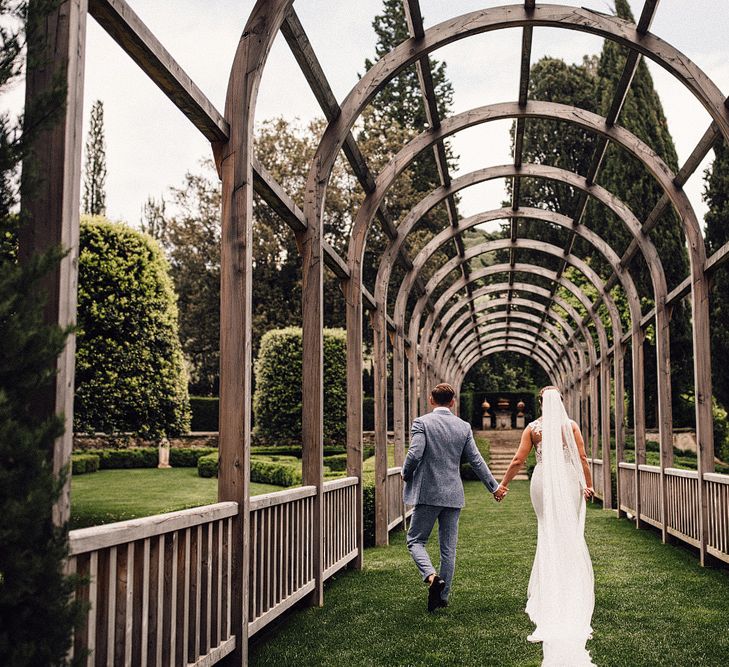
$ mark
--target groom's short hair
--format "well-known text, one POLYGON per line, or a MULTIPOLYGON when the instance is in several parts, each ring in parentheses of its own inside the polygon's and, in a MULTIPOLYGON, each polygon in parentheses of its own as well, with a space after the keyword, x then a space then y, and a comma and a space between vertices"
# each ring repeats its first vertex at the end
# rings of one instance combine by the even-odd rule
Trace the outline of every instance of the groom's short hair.
POLYGON ((439 405, 449 405, 455 395, 455 391, 451 385, 447 383, 441 383, 432 388, 431 395, 434 402, 439 405))

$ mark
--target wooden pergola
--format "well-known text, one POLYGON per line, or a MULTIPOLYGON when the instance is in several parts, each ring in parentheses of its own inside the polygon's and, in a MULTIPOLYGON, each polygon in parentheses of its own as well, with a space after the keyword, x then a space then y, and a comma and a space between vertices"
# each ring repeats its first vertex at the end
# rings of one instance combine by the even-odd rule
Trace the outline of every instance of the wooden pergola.
MULTIPOLYGON (((708 554, 728 561, 729 477, 713 473, 709 299, 711 276, 729 257, 729 244, 708 258, 697 217, 682 187, 717 141, 729 141, 729 107, 722 92, 691 60, 648 30, 659 0, 646 0, 637 25, 583 8, 526 2, 471 12, 425 30, 417 0, 403 0, 410 37, 381 58, 338 103, 290 0, 258 0, 247 21, 233 62, 224 114, 218 111, 123 0, 66 0, 47 21, 45 43, 29 44, 36 64, 27 72, 27 100, 41 94, 59 71, 69 83, 65 113, 55 128, 39 140, 34 156, 43 179, 42 189, 22 201, 33 222, 20 238, 23 257, 57 243, 71 250, 51 280, 48 320, 65 325, 75 321, 85 26, 89 13, 209 140, 222 182, 220 438, 219 504, 203 508, 71 533, 71 566, 90 575, 93 583, 81 592, 93 603, 89 624, 77 639, 77 649, 90 648, 108 662, 211 664, 223 658, 245 664, 248 637, 302 598, 323 605, 325 579, 343 566, 362 563, 362 414, 363 316, 368 310, 374 334, 376 478, 376 541, 386 544, 389 530, 405 521, 399 475, 406 444, 406 423, 425 409, 428 389, 436 381, 450 381, 459 390, 471 366, 487 356, 506 351, 532 358, 562 390, 571 413, 581 420, 589 441, 594 477, 605 507, 659 528, 665 542, 673 536, 698 548, 702 565, 708 554), (291 228, 301 249, 303 334, 303 487, 249 499, 253 196, 259 194, 291 228), (310 165, 303 211, 255 158, 253 136, 257 94, 271 45, 281 32, 329 122, 310 165), (581 31, 614 41, 630 51, 606 117, 570 106, 527 99, 533 29, 544 27, 581 31), (520 28, 523 40, 516 101, 484 106, 440 119, 427 55, 460 39, 507 28, 520 28), (618 124, 620 113, 639 62, 644 56, 667 70, 704 106, 713 120, 684 165, 674 174, 654 150, 618 124), (339 277, 347 303, 347 479, 323 482, 323 271, 339 277), (364 109, 395 75, 414 65, 417 70, 428 124, 377 173, 372 172, 351 131, 364 109), (689 297, 693 338, 698 471, 672 469, 670 313, 674 304, 689 297), (535 117, 569 123, 596 135, 597 143, 587 175, 522 161, 525 124, 535 117), (516 121, 513 163, 492 165, 452 179, 443 141, 470 127, 504 118, 516 121), (620 199, 596 183, 609 143, 618 145, 642 163, 664 193, 650 214, 640 221, 620 199), (323 217, 331 168, 343 152, 366 195, 355 217, 346 257, 339 256, 323 238, 323 217), (386 206, 387 191, 414 159, 433 152, 441 184, 397 221, 386 206), (669 293, 662 262, 649 234, 670 206, 678 213, 687 241, 691 273, 669 293), (646 466, 644 362, 643 343, 648 326, 655 326, 660 466, 646 466), (557 180, 581 193, 573 217, 520 204, 521 178, 557 180), (512 179, 512 206, 460 217, 456 194, 491 179, 512 179), (611 210, 634 238, 622 255, 583 223, 590 198, 611 210), (450 223, 412 257, 407 237, 426 213, 444 203, 450 223), (625 384, 624 359, 630 350, 636 463, 623 462, 626 420, 622 400, 625 384), (363 285, 363 262, 369 231, 377 223, 388 239, 372 288, 363 285), (465 248, 462 236, 469 228, 493 220, 510 220, 510 236, 465 248), (570 242, 561 248, 524 235, 523 218, 568 229, 570 242), (630 262, 640 253, 649 271, 655 307, 643 313, 630 262), (453 243, 457 253, 426 280, 423 270, 439 248, 453 243), (612 269, 606 280, 576 250, 585 244, 612 269), (509 261, 473 270, 470 261, 484 254, 508 250, 509 261), (626 298, 631 321, 624 327, 611 292, 618 286, 626 298), (405 270, 391 313, 387 305, 394 265, 405 270), (592 298, 567 277, 567 267, 581 274, 597 296, 592 298), (616 439, 617 499, 611 494, 611 435, 616 439), (396 468, 387 468, 387 434, 394 430, 396 468), (559 258, 556 272, 533 261, 541 255, 559 258), (393 423, 387 424, 388 379, 392 379, 393 423), (581 304, 586 316, 559 295, 566 290, 581 304), (528 249, 529 264, 518 259, 528 249)), ((67 428, 55 451, 56 470, 69 462, 72 439, 74 341, 71 337, 60 361, 56 390, 41 409, 65 414, 67 428)), ((69 516, 69 490, 57 508, 60 521, 69 516)))

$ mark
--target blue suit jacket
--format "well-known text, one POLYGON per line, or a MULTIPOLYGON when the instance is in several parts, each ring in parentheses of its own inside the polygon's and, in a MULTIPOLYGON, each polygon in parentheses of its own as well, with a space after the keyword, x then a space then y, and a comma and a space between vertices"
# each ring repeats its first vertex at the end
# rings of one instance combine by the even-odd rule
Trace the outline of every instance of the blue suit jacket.
POLYGON ((466 503, 460 474, 460 464, 462 457, 470 464, 476 474, 492 494, 497 490, 498 484, 476 446, 470 424, 451 413, 447 408, 437 408, 432 412, 415 419, 411 428, 411 440, 402 470, 405 481, 404 502, 409 505, 423 504, 461 508, 466 503))

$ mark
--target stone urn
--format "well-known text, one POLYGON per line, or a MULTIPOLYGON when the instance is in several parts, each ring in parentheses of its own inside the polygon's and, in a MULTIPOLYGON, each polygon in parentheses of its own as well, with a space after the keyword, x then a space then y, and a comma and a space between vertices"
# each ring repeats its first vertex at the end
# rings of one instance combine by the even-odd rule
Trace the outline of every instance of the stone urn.
POLYGON ((524 412, 526 405, 521 399, 517 404, 516 428, 523 429, 525 426, 525 416, 524 412))
POLYGON ((482 408, 482 430, 489 430, 491 427, 491 416, 489 412, 491 407, 489 402, 485 399, 481 406, 482 408))
POLYGON ((497 401, 496 422, 496 428, 503 430, 512 429, 511 420, 512 415, 510 401, 505 398, 501 398, 497 401))

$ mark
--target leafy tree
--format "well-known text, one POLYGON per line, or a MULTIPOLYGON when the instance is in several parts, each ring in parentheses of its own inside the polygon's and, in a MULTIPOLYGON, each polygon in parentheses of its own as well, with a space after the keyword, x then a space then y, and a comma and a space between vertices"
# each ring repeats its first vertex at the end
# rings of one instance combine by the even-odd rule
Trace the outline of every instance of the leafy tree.
MULTIPOLYGON (((714 146, 715 158, 710 168, 705 173, 706 183, 704 193, 704 200, 710 208, 705 217, 705 239, 707 247, 707 254, 713 254, 729 241, 729 150, 723 141, 714 146)), ((726 267, 721 267, 713 276, 713 288, 711 294, 711 319, 713 390, 715 398, 724 409, 729 405, 729 378, 726 371, 729 366, 729 274, 726 267)), ((722 455, 729 458, 729 450, 722 455)))
POLYGON ((86 156, 85 165, 83 203, 83 212, 90 215, 104 215, 106 211, 106 195, 105 190, 106 172, 106 160, 104 130, 103 102, 97 99, 92 106, 90 114, 90 124, 85 149, 86 156))
POLYGON ((142 208, 142 214, 140 222, 140 226, 143 232, 147 233, 161 243, 164 243, 167 235, 167 230, 166 225, 167 221, 165 216, 166 210, 166 203, 163 196, 158 200, 149 195, 142 208))
POLYGON ((178 334, 176 300, 166 261, 157 243, 150 237, 121 224, 111 223, 99 217, 83 219, 80 232, 77 365, 75 426, 78 431, 134 432, 151 437, 177 434, 189 430, 190 414, 186 371, 178 334))
POLYGON ((188 364, 191 390, 196 395, 217 395, 219 383, 220 223, 221 193, 218 179, 211 161, 202 161, 198 172, 187 172, 180 187, 170 188, 170 203, 174 212, 168 215, 165 201, 156 202, 150 198, 145 208, 146 221, 143 227, 159 239, 166 252, 178 299, 180 340, 188 364))
MULTIPOLYGON (((44 279, 57 265, 63 253, 57 248, 17 263, 17 233, 29 221, 18 213, 19 170, 22 162, 24 198, 31 196, 37 183, 33 160, 33 143, 58 120, 65 97, 65 85, 58 78, 45 94, 28 103, 23 120, 14 118, 7 112, 0 113, 0 373, 0 581, 0 664, 16 666, 65 665, 73 628, 81 613, 80 603, 70 601, 76 579, 64 576, 63 566, 67 553, 67 525, 55 526, 51 510, 58 499, 68 470, 54 477, 52 455, 55 440, 63 434, 63 420, 59 415, 41 419, 34 409, 39 395, 51 390, 56 360, 64 346, 67 332, 43 322, 44 279)), ((0 6, 0 38, 4 47, 0 59, 0 91, 5 92, 24 75, 23 56, 25 48, 32 59, 43 49, 43 23, 48 13, 55 9, 56 2, 35 2, 30 10, 26 2, 1 1, 0 6)))
MULTIPOLYGON (((301 437, 302 365, 302 330, 296 327, 270 330, 263 336, 255 368, 256 386, 253 402, 256 435, 269 444, 283 444, 290 441, 299 442, 301 437)), ((324 329, 324 436, 326 441, 339 445, 346 435, 346 332, 342 329, 324 329)))
MULTIPOLYGON (((396 128, 406 128, 416 134, 427 128, 427 120, 415 66, 411 66, 390 81, 371 104, 372 112, 370 116, 365 116, 364 134, 387 134, 390 126, 394 124, 396 128)), ((383 0, 382 13, 375 16, 372 24, 377 38, 375 50, 376 58, 379 59, 409 37, 402 0, 383 0)), ((451 112, 453 99, 453 88, 446 72, 446 63, 429 57, 438 111, 442 119, 451 112)), ((439 184, 437 169, 432 153, 429 153, 417 161, 411 169, 413 187, 419 192, 427 192, 439 184)), ((369 71, 375 62, 366 58, 365 69, 369 71)), ((451 166, 456 162, 449 151, 451 166)))

